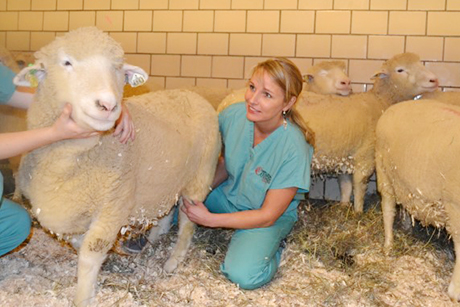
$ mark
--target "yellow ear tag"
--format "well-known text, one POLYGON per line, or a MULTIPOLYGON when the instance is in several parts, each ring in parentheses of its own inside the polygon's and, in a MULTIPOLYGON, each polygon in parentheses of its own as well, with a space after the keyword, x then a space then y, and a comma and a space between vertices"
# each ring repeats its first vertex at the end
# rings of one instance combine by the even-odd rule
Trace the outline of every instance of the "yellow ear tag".
POLYGON ((31 87, 37 87, 38 85, 38 79, 35 74, 37 73, 37 70, 35 69, 31 69, 26 75, 26 79, 30 84, 31 87))
POLYGON ((136 73, 134 73, 130 76, 126 75, 126 82, 130 84, 132 88, 133 87, 136 87, 141 85, 145 83, 145 79, 144 79, 143 75, 136 73))

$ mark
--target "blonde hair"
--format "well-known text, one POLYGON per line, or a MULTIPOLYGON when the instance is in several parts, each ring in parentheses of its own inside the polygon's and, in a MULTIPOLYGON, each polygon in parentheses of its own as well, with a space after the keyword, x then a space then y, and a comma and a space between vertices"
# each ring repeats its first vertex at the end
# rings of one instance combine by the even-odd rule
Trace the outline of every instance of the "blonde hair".
POLYGON ((294 96, 296 100, 292 108, 286 111, 286 118, 296 125, 304 134, 307 142, 313 146, 314 146, 314 133, 308 126, 300 115, 296 108, 297 102, 302 91, 303 84, 303 80, 301 72, 294 63, 286 58, 276 58, 272 59, 269 59, 263 62, 258 63, 254 68, 252 72, 253 75, 259 72, 266 72, 270 77, 285 93, 285 101, 289 102, 294 96))

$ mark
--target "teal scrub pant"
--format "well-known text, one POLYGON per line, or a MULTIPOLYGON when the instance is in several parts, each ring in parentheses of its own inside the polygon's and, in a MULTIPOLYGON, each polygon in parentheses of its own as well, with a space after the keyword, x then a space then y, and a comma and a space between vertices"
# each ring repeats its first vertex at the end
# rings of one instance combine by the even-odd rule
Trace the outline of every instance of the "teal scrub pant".
MULTIPOLYGON (((280 245, 282 240, 289 234, 297 219, 297 212, 282 215, 272 226, 264 228, 244 229, 239 229, 234 232, 223 264, 221 264, 221 270, 226 277, 231 281, 239 285, 240 288, 249 290, 258 288, 271 281, 279 266, 281 255, 283 249, 280 245)), ((210 212, 217 213, 230 213, 240 211, 228 202, 221 189, 217 188, 206 199, 205 204, 210 212)))
POLYGON ((29 236, 31 225, 31 220, 27 211, 20 205, 2 197, 0 200, 0 256, 4 255, 18 246, 29 236))

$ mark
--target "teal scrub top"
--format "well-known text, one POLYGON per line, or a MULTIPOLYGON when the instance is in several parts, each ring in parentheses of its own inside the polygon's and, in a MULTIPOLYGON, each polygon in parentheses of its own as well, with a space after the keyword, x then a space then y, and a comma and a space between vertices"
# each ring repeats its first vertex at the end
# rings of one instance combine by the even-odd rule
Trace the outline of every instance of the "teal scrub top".
POLYGON ((15 76, 15 73, 7 67, 0 63, 0 104, 6 104, 10 99, 15 91, 16 88, 12 81, 15 76))
POLYGON ((298 187, 298 193, 287 209, 285 214, 296 209, 300 199, 304 199, 310 187, 310 166, 314 148, 307 143, 303 134, 297 126, 288 122, 286 129, 282 125, 273 132, 253 149, 254 123, 248 120, 246 116, 246 104, 242 102, 230 106, 219 114, 219 125, 225 147, 225 163, 229 178, 219 186, 229 202, 239 210, 249 210, 261 208, 268 189, 280 189, 292 187, 298 187))

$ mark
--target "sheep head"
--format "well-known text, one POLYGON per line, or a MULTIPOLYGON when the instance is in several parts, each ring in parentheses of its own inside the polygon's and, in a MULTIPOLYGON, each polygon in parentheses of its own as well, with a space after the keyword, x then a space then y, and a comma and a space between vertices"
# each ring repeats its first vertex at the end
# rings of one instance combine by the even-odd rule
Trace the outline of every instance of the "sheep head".
POLYGON ((314 92, 320 94, 331 94, 344 96, 348 96, 352 91, 350 79, 346 74, 346 67, 344 62, 340 61, 324 61, 309 68, 304 76, 303 76, 305 84, 304 90, 314 92))
POLYGON ((36 59, 35 65, 25 68, 16 76, 15 81, 16 85, 38 86, 37 97, 41 102, 46 101, 46 105, 59 110, 62 105, 68 102, 72 104, 72 117, 80 126, 100 131, 106 131, 113 127, 121 112, 121 103, 125 81, 134 86, 141 85, 149 77, 141 68, 123 63, 124 52, 120 45, 110 36, 94 27, 76 29, 58 38, 34 54, 36 59))
POLYGON ((422 64, 418 55, 411 53, 402 53, 395 56, 383 63, 381 70, 375 73, 372 78, 374 81, 374 87, 377 92, 382 91, 387 91, 392 88, 396 97, 396 101, 408 100, 423 93, 435 91, 438 87, 438 78, 422 64))

